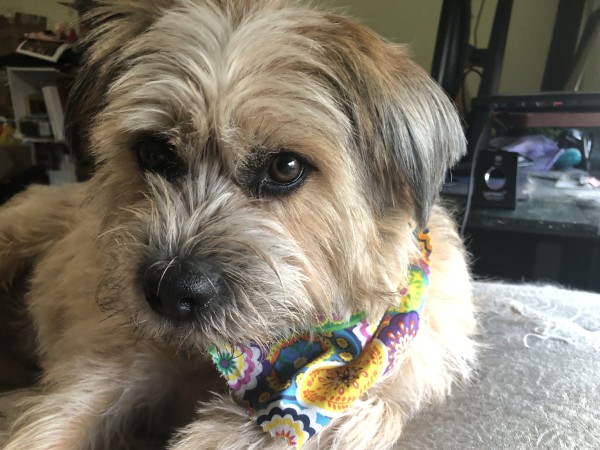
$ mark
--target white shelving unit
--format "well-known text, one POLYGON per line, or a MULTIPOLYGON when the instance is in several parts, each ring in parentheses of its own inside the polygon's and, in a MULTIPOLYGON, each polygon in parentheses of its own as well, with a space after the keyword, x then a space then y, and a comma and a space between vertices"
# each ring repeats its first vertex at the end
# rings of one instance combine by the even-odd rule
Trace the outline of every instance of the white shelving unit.
MULTIPOLYGON (((27 136, 21 128, 21 121, 29 115, 28 102, 31 97, 43 98, 42 88, 46 86, 56 86, 69 77, 53 67, 7 67, 8 81, 18 138, 29 145, 35 160, 34 146, 47 143, 64 144, 64 141, 51 136, 47 137, 37 137, 27 136)), ((49 170, 48 173, 52 184, 63 184, 75 181, 74 167, 69 157, 65 155, 60 170, 49 170)))
POLYGON ((24 142, 62 142, 50 137, 28 137, 22 131, 20 125, 21 120, 28 115, 27 103, 29 98, 33 96, 42 97, 42 89, 44 86, 57 85, 59 81, 66 78, 65 74, 51 67, 8 67, 7 70, 10 93, 17 129, 24 142))

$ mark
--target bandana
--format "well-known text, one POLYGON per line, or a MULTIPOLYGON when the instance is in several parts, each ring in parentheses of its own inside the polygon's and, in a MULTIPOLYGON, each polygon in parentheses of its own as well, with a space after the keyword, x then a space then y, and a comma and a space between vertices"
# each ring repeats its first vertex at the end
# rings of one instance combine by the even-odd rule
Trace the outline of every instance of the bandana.
POLYGON ((266 349, 254 344, 239 344, 223 347, 211 346, 208 350, 219 371, 225 378, 234 395, 246 404, 249 414, 264 431, 298 449, 309 439, 320 431, 335 417, 341 414, 356 401, 372 386, 402 361, 404 353, 416 335, 419 325, 419 314, 423 307, 429 282, 429 271, 431 244, 428 229, 417 234, 421 251, 419 259, 410 266, 408 287, 401 291, 398 304, 388 309, 377 324, 369 323, 364 313, 356 313, 347 321, 327 321, 320 324, 310 333, 279 340, 266 349))

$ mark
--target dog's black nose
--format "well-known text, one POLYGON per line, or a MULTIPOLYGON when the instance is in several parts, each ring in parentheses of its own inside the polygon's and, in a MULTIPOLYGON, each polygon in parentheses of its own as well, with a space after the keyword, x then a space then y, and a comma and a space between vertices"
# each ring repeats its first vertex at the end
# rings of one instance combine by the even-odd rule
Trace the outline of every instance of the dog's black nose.
POLYGON ((151 268, 146 272, 143 282, 146 298, 152 309, 158 314, 180 321, 186 321, 193 320, 200 313, 208 308, 210 304, 216 301, 220 294, 222 281, 218 270, 209 265, 204 265, 200 268, 189 268, 179 265, 173 265, 165 269, 151 268))

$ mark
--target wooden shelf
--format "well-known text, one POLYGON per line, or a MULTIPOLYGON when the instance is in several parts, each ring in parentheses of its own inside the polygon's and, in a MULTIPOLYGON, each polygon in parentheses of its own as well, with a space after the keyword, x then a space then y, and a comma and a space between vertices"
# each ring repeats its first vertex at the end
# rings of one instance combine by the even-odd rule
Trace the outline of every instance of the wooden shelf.
POLYGON ((585 127, 600 127, 600 112, 553 112, 517 113, 499 112, 492 115, 497 119, 508 125, 523 127, 541 128, 546 127, 574 127, 578 128, 585 127))

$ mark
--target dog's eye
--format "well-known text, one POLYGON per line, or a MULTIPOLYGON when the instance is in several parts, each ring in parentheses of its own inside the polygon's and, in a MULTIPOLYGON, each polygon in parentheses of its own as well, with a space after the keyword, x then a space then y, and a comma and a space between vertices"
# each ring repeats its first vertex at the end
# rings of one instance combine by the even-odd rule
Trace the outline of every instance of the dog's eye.
POLYGON ((258 191, 259 197, 272 196, 281 196, 289 193, 301 185, 306 177, 309 166, 302 158, 295 154, 290 152, 283 152, 275 155, 269 160, 264 177, 260 183, 258 191))
POLYGON ((287 184, 294 183, 302 174, 304 169, 301 161, 292 153, 283 153, 274 157, 269 167, 268 176, 272 182, 280 184, 287 184))
POLYGON ((167 176, 172 176, 177 173, 180 166, 179 160, 172 146, 165 137, 153 135, 154 136, 145 136, 138 140, 134 146, 139 166, 142 170, 154 172, 167 176))

